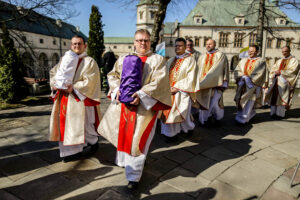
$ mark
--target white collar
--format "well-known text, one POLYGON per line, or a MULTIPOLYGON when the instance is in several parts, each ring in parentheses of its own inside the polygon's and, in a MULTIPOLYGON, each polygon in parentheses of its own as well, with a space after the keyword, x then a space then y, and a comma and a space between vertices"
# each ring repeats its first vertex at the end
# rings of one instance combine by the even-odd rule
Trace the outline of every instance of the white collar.
POLYGON ((248 57, 249 60, 255 60, 259 58, 260 57, 256 57, 252 58, 248 57))
POLYGON ((175 57, 178 59, 182 58, 188 54, 189 53, 185 53, 181 55, 176 55, 175 57))
POLYGON ((81 53, 83 54, 78 55, 78 58, 82 58, 86 56, 88 54, 85 52, 81 53))
POLYGON ((294 56, 290 55, 289 57, 285 57, 282 59, 289 59, 294 56))

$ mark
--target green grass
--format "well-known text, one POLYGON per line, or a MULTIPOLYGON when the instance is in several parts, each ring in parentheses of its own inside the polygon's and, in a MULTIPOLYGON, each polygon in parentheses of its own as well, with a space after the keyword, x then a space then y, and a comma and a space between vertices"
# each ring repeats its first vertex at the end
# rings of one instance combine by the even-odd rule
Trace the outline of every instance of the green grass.
POLYGON ((10 103, 0 102, 0 110, 11 109, 19 108, 22 107, 27 106, 31 106, 44 105, 51 104, 51 100, 50 100, 48 95, 45 95, 41 96, 28 96, 20 101, 21 102, 15 103, 10 103))

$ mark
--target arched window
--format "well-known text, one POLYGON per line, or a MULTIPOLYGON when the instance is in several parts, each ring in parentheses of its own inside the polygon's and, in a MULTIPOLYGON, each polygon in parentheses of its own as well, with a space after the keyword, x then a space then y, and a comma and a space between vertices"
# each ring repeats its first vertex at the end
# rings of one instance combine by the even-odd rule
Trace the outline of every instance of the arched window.
POLYGON ((34 61, 30 53, 26 52, 24 54, 23 52, 22 59, 25 66, 26 71, 26 75, 24 75, 32 78, 35 77, 34 74, 35 76, 34 71, 34 61))
POLYGON ((48 59, 46 54, 45 53, 41 53, 39 57, 39 65, 40 69, 38 70, 42 73, 40 73, 42 77, 40 78, 44 78, 48 79, 49 77, 49 72, 48 59))
POLYGON ((232 57, 231 62, 230 70, 233 71, 234 71, 239 61, 239 59, 238 55, 236 55, 232 57))
POLYGON ((52 60, 51 58, 52 62, 51 64, 53 65, 50 67, 54 67, 59 61, 59 57, 57 53, 54 53, 52 56, 52 60))

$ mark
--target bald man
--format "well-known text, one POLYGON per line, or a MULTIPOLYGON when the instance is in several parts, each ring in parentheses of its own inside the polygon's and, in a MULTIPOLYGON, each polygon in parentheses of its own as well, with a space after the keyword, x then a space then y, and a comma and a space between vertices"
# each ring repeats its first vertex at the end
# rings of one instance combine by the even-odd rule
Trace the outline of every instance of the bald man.
POLYGON ((206 43, 206 54, 201 55, 197 62, 198 66, 198 82, 195 88, 199 91, 195 95, 195 102, 194 107, 199 107, 199 122, 203 125, 209 120, 217 121, 221 120, 224 116, 223 95, 223 91, 228 87, 229 75, 229 69, 228 62, 227 58, 224 53, 220 52, 216 47, 216 40, 209 39, 206 43))
POLYGON ((291 55, 290 47, 287 46, 282 48, 282 53, 284 57, 276 62, 274 66, 271 68, 269 77, 270 81, 269 88, 266 95, 265 101, 271 105, 271 110, 270 115, 275 118, 279 119, 285 117, 285 112, 289 109, 291 105, 291 101, 294 93, 295 86, 299 76, 299 65, 298 61, 295 57, 291 55))

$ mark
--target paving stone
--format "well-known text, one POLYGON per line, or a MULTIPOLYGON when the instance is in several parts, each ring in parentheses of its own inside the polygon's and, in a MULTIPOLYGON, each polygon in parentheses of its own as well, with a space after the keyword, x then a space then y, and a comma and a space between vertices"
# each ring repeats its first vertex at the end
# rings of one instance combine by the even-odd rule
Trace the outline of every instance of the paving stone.
POLYGON ((254 154, 254 156, 255 156, 266 161, 271 163, 274 165, 287 169, 297 164, 297 159, 282 152, 269 147, 269 148, 264 149, 254 154))
MULTIPOLYGON (((160 178, 160 181, 169 185, 183 192, 191 192, 200 190, 202 188, 207 186, 210 182, 210 181, 194 173, 180 167, 178 167, 168 173, 164 176, 160 178)), ((198 193, 193 193, 193 196, 198 196, 198 193)))
POLYGON ((209 168, 217 162, 213 160, 212 160, 201 155, 198 155, 188 160, 183 164, 181 165, 182 167, 191 171, 197 174, 198 174, 209 168))
MULTIPOLYGON (((167 184, 163 183, 159 183, 159 185, 151 190, 150 191, 150 195, 142 198, 140 199, 145 200, 180 200, 190 200, 194 199, 194 198, 186 194, 182 193, 183 192, 172 187, 167 184)), ((195 191, 193 192, 198 192, 196 191, 195 191)))
POLYGON ((216 180, 207 186, 216 190, 216 194, 214 198, 212 199, 219 200, 240 200, 249 198, 251 195, 248 194, 242 190, 239 189, 232 186, 232 185, 225 183, 221 181, 216 180))
POLYGON ((76 177, 82 180, 89 180, 94 177, 103 174, 105 174, 112 170, 112 167, 105 167, 94 162, 88 159, 81 159, 83 160, 78 160, 70 162, 65 163, 63 162, 59 162, 51 165, 47 167, 49 169, 55 172, 59 172, 61 173, 68 178, 72 178, 76 177))
POLYGON ((8 148, 11 151, 15 153, 20 155, 23 154, 27 154, 36 152, 40 151, 44 151, 50 149, 51 149, 56 146, 58 146, 53 143, 48 141, 39 142, 32 140, 34 141, 27 142, 20 145, 15 145, 8 148))
POLYGON ((125 196, 118 193, 112 190, 109 190, 107 191, 95 200, 131 200, 127 197, 125 197, 125 196))
MULTIPOLYGON (((89 185, 83 185, 83 186, 77 189, 72 190, 68 193, 67 193, 55 198, 55 199, 60 200, 70 199, 75 200, 92 199, 96 199, 105 191, 100 190, 96 190, 92 187, 89 185)), ((114 199, 113 197, 112 199, 114 199)))
POLYGON ((77 190, 79 188, 85 187, 85 183, 79 181, 75 179, 69 180, 65 178, 59 174, 53 174, 46 176, 29 181, 22 184, 20 184, 16 183, 16 186, 14 186, 7 188, 6 189, 10 192, 19 197, 26 200, 39 199, 44 196, 46 196, 48 200, 49 199, 59 198, 60 197, 67 194, 77 190))
POLYGON ((44 167, 48 165, 46 162, 37 157, 30 155, 21 156, 15 155, 10 157, 6 158, 0 160, 0 171, 7 176, 12 180, 15 181, 32 173, 36 170, 42 167, 44 167))
POLYGON ((284 169, 275 166, 263 160, 259 159, 254 160, 250 161, 243 160, 238 163, 230 168, 216 179, 226 183, 227 183, 248 193, 254 195, 260 196, 279 175, 283 173, 284 169))
MULTIPOLYGON (((214 147, 202 153, 204 155, 209 158, 213 160, 216 160, 227 166, 231 166, 237 162, 242 159, 242 157, 241 155, 231 151, 223 147, 224 146, 219 145, 219 146, 214 147)), ((250 146, 249 147, 250 149, 250 146)))
MULTIPOLYGON (((93 176, 93 181, 92 179, 89 183, 93 188, 98 189, 102 189, 106 187, 127 186, 128 182, 126 179, 125 173, 125 169, 123 168, 117 167, 113 167, 111 171, 107 172, 104 174, 99 174, 93 175, 95 174, 91 173, 91 176, 93 176)), ((97 170, 96 172, 98 172, 97 170)))
POLYGON ((294 140, 290 142, 287 142, 279 144, 272 146, 272 148, 273 148, 287 154, 296 158, 300 158, 300 140, 294 140))
POLYGON ((12 184, 13 182, 13 181, 9 179, 9 178, 5 176, 0 174, 0 189, 7 187, 7 186, 12 184))
POLYGON ((145 167, 144 170, 155 176, 155 177, 159 177, 175 168, 178 164, 172 161, 162 157, 162 158, 159 159, 153 162, 152 164, 145 167))
POLYGON ((272 129, 267 129, 270 131, 256 131, 256 132, 252 134, 254 134, 262 138, 266 138, 269 141, 276 143, 280 143, 293 140, 294 138, 291 136, 287 134, 284 134, 284 132, 287 132, 283 129, 278 129, 273 127, 272 129))
POLYGON ((5 200, 20 200, 20 199, 4 190, 0 190, 0 199, 5 200))
POLYGON ((178 163, 182 163, 187 160, 194 156, 195 155, 189 152, 181 149, 180 149, 178 150, 177 150, 166 155, 164 156, 167 158, 178 163))
MULTIPOLYGON (((295 167, 289 169, 285 172, 284 173, 283 175, 287 177, 291 180, 294 173, 296 169, 296 166, 293 166, 295 167)), ((296 173, 293 184, 295 184, 300 183, 300 166, 298 170, 296 173)))
POLYGON ((150 173, 146 171, 143 171, 143 173, 140 181, 139 182, 138 191, 141 192, 148 192, 150 188, 152 188, 156 186, 159 182, 159 179, 158 178, 154 176, 150 173))
POLYGON ((300 185, 294 185, 291 189, 290 185, 290 181, 292 180, 285 176, 280 176, 278 180, 277 179, 273 185, 274 188, 284 193, 286 193, 295 198, 298 198, 300 194, 300 185))
POLYGON ((272 187, 269 188, 266 193, 262 196, 261 200, 295 200, 297 199, 293 197, 288 194, 283 192, 279 190, 278 190, 272 186, 272 187))

